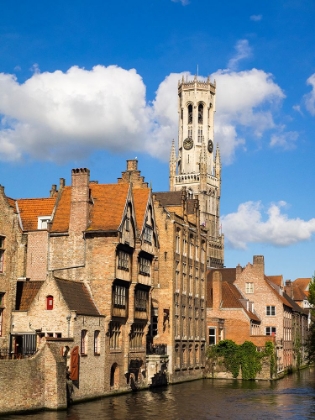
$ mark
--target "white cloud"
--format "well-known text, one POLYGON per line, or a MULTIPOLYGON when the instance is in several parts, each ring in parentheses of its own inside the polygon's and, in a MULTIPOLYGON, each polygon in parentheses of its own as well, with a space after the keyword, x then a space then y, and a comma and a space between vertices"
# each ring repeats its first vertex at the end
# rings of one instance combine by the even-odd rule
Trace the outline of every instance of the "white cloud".
POLYGON ((233 248, 246 249, 247 244, 252 243, 263 243, 283 247, 288 246, 303 241, 311 239, 315 231, 315 218, 305 221, 298 218, 293 219, 289 219, 286 214, 281 213, 281 208, 285 207, 286 203, 282 201, 276 204, 270 205, 266 212, 267 216, 267 220, 263 221, 263 208, 260 202, 251 202, 251 201, 239 205, 237 212, 226 215, 221 218, 224 233, 227 244, 233 248))
POLYGON ((250 46, 249 45, 248 40, 244 39, 243 40, 239 40, 236 44, 235 48, 236 52, 236 55, 231 59, 230 60, 228 64, 228 68, 231 70, 235 70, 237 67, 238 63, 242 60, 247 58, 251 56, 252 51, 250 46))
MULTIPOLYGON (((66 72, 59 71, 41 73, 35 65, 33 75, 21 85, 14 75, 0 73, 0 160, 18 160, 26 156, 41 160, 63 161, 80 158, 97 149, 105 149, 114 152, 129 151, 145 151, 153 156, 166 160, 169 156, 171 140, 177 138, 178 117, 177 104, 177 91, 178 81, 183 77, 193 78, 189 73, 174 73, 167 76, 158 88, 155 99, 151 105, 146 102, 146 90, 142 78, 134 69, 127 70, 114 66, 105 67, 99 65, 89 70, 73 67, 66 72)), ((217 83, 216 102, 215 140, 220 142, 222 160, 227 163, 232 160, 237 147, 245 147, 247 139, 242 130, 247 130, 250 136, 259 138, 267 130, 275 127, 272 115, 273 108, 284 96, 283 92, 273 80, 271 75, 261 70, 254 69, 240 72, 221 70, 212 75, 211 79, 215 78, 217 83)))
POLYGON ((290 131, 288 132, 284 132, 277 134, 273 134, 271 137, 270 146, 273 147, 280 147, 285 150, 291 150, 295 148, 299 136, 298 132, 294 131, 290 131))
POLYGON ((312 86, 312 91, 304 96, 305 104, 307 109, 310 113, 311 115, 315 116, 315 74, 314 72, 307 80, 307 84, 312 86))
POLYGON ((224 160, 228 162, 232 161, 236 148, 241 145, 245 145, 245 139, 237 133, 242 129, 249 129, 254 137, 260 138, 266 130, 274 129, 276 125, 273 119, 272 112, 275 106, 284 98, 284 94, 281 89, 273 80, 272 75, 261 70, 253 69, 245 71, 237 72, 223 70, 219 70, 211 76, 216 80, 217 90, 215 127, 216 139, 220 144, 221 153, 224 160))
POLYGON ((252 15, 250 16, 250 20, 255 21, 261 21, 262 19, 262 15, 260 14, 258 15, 252 15))
POLYGON ((40 159, 62 160, 81 156, 93 149, 102 148, 107 148, 113 151, 132 150, 139 150, 146 139, 146 134, 150 129, 150 108, 146 105, 145 94, 145 86, 140 76, 133 70, 128 71, 115 66, 95 66, 91 71, 73 67, 65 73, 60 71, 41 73, 37 71, 23 84, 19 84, 14 76, 0 73, 0 112, 3 116, 0 125, 0 158, 11 160, 20 158, 24 153, 40 159))

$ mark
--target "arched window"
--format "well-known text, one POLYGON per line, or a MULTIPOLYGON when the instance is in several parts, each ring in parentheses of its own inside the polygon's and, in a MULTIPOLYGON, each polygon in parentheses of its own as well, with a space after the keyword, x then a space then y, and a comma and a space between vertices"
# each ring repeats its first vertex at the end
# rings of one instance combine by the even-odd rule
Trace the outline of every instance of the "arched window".
POLYGON ((190 105, 188 105, 188 124, 192 124, 193 120, 193 107, 190 103, 190 105))
POLYGON ((200 104, 198 106, 198 124, 203 124, 203 106, 204 105, 200 104))
POLYGON ((46 309, 49 310, 53 310, 53 297, 54 296, 50 295, 46 297, 46 309))

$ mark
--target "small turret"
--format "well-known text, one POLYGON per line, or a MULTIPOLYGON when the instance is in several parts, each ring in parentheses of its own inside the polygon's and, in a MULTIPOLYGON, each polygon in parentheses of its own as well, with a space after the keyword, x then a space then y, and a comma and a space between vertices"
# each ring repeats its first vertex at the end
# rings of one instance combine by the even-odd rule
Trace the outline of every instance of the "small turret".
POLYGON ((169 166, 170 170, 169 181, 169 185, 170 191, 174 191, 175 182, 176 170, 176 157, 175 144, 173 139, 172 143, 170 157, 170 161, 169 166))

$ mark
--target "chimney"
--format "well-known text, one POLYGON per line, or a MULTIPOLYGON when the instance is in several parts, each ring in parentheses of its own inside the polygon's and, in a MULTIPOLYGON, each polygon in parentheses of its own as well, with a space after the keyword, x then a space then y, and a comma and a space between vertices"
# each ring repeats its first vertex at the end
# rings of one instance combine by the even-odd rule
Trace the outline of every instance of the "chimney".
POLYGON ((89 216, 89 189, 90 173, 89 169, 83 168, 73 169, 72 172, 71 196, 70 219, 69 230, 75 233, 79 233, 86 230, 88 224, 89 216))
POLYGON ((132 159, 134 160, 127 160, 127 171, 132 171, 137 170, 138 160, 136 159, 132 159))
POLYGON ((50 197, 54 197, 57 193, 57 188, 56 184, 53 184, 50 191, 50 197))
POLYGON ((257 269, 262 272, 263 276, 264 274, 264 256, 260 255, 254 255, 253 260, 253 266, 257 269))
POLYGON ((221 309, 222 297, 222 276, 220 272, 216 270, 213 274, 212 286, 213 290, 213 310, 219 310, 221 309))
POLYGON ((62 190, 65 186, 65 179, 64 178, 60 178, 59 185, 59 190, 62 190))

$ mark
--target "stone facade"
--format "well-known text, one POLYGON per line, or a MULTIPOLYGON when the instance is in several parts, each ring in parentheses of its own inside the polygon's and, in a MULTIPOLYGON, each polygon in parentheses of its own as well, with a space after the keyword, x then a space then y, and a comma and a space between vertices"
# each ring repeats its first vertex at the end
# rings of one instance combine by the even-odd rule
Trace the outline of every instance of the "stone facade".
POLYGON ((174 142, 171 149, 170 164, 170 191, 180 191, 185 187, 189 198, 198 198, 200 210, 200 223, 208 230, 207 238, 208 242, 207 251, 207 267, 223 268, 224 262, 224 238, 221 231, 220 216, 221 181, 221 163, 219 146, 214 153, 214 121, 216 88, 215 83, 211 83, 209 78, 205 81, 198 80, 196 76, 193 81, 182 80, 178 85, 178 105, 179 123, 178 150, 176 154, 174 142))

